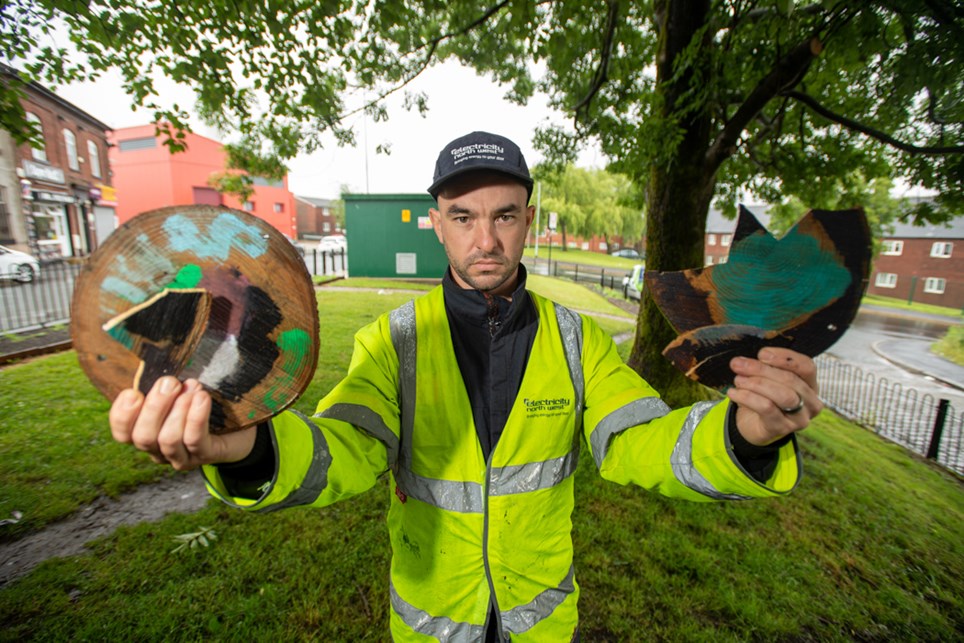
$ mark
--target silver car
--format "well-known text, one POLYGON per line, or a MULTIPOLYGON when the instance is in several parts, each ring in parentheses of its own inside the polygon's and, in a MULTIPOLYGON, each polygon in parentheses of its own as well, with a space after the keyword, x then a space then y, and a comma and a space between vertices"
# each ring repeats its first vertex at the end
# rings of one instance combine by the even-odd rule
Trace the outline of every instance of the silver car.
POLYGON ((31 282, 40 275, 40 264, 34 257, 28 254, 2 246, 0 246, 0 279, 14 280, 23 283, 31 282))

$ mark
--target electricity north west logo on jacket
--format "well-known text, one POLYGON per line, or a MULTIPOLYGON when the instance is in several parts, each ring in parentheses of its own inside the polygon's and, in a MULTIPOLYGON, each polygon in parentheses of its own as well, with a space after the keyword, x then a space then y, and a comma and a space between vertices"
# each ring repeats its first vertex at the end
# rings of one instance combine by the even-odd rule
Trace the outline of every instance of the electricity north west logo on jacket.
POLYGON ((562 397, 564 398, 551 398, 533 399, 525 398, 523 402, 526 408, 526 418, 529 419, 539 417, 549 417, 567 414, 571 412, 571 399, 562 397))

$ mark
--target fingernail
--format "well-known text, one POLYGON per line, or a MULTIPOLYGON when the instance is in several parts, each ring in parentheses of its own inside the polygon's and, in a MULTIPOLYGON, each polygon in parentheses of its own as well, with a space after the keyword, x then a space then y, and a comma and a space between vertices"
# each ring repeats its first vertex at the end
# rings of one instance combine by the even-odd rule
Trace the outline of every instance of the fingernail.
POLYGON ((771 362, 776 357, 770 350, 762 349, 759 354, 759 359, 764 362, 771 362))
POLYGON ((185 391, 189 392, 193 392, 199 390, 201 386, 198 380, 194 379, 189 379, 184 382, 185 391))
POLYGON ((747 364, 747 360, 741 357, 737 357, 732 359, 731 365, 735 368, 744 368, 747 364))
POLYGON ((158 381, 159 387, 159 392, 163 394, 168 394, 174 391, 178 383, 177 379, 173 377, 163 377, 158 381))

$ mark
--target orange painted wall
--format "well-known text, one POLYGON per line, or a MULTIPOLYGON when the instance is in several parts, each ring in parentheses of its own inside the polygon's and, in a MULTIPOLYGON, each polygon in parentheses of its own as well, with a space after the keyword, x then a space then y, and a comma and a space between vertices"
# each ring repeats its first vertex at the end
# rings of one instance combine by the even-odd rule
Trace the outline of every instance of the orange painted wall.
MULTIPOLYGON (((154 138, 154 125, 145 125, 114 130, 111 139, 112 146, 109 154, 114 184, 118 194, 117 214, 120 225, 143 212, 163 207, 195 203, 195 188, 209 188, 208 179, 214 173, 224 171, 225 153, 220 143, 194 133, 186 134, 187 151, 171 154, 160 138, 156 138, 154 147, 121 151, 123 141, 154 138)), ((293 239, 297 238, 296 220, 293 194, 287 188, 287 176, 282 187, 254 185, 255 194, 249 199, 253 206, 249 211, 293 239), (274 212, 279 203, 280 212, 274 212)), ((237 197, 224 195, 221 199, 223 205, 238 209, 245 209, 237 197)))

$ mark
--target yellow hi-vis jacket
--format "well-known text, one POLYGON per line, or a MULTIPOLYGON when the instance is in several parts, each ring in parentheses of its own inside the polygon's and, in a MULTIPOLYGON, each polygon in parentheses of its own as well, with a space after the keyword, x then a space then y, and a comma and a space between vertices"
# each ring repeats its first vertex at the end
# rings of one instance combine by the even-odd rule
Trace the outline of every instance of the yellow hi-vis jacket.
POLYGON ((571 530, 574 473, 580 451, 587 448, 603 478, 691 500, 732 499, 787 494, 795 485, 800 473, 795 441, 782 447, 776 469, 765 485, 748 476, 733 456, 726 429, 727 401, 699 404, 672 412, 646 383, 619 358, 612 340, 591 320, 530 292, 540 320, 522 383, 503 432, 488 461, 484 460, 452 342, 440 287, 359 330, 348 375, 321 402, 313 419, 288 411, 273 419, 271 428, 277 461, 275 476, 259 499, 230 498, 214 467, 204 467, 210 491, 228 503, 260 512, 296 505, 324 506, 372 488, 380 474, 390 471, 392 492, 388 522, 393 550, 390 588, 392 637, 398 641, 480 641, 484 633, 490 603, 496 607, 501 637, 515 641, 568 641, 577 627, 578 586, 574 576, 571 530))

